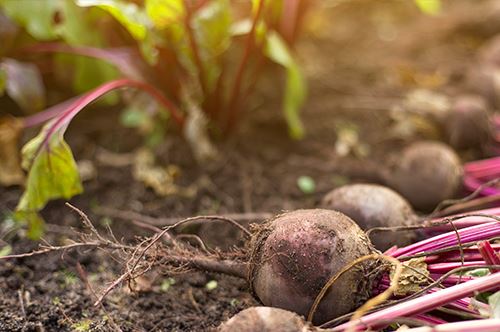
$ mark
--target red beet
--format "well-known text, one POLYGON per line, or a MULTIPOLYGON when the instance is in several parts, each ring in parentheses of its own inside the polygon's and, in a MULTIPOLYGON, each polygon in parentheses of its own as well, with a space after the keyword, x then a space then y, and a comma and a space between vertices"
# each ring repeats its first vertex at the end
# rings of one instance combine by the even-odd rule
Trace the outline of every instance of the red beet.
POLYGON ((482 97, 475 95, 465 95, 457 98, 456 99, 448 115, 444 120, 444 124, 447 141, 455 148, 459 149, 479 147, 488 141, 492 136, 492 132, 489 119, 487 105, 486 101, 482 97))
MULTIPOLYGON (((354 220, 361 228, 365 230, 376 227, 385 227, 406 226, 410 225, 415 221, 416 217, 409 203, 395 191, 380 185, 372 184, 352 184, 337 188, 329 192, 324 198, 321 205, 322 207, 338 211, 343 213, 354 220)), ((400 247, 410 244, 415 238, 415 234, 411 231, 406 232, 383 232, 375 233, 369 237, 378 250, 385 250, 394 245, 400 247)))
MULTIPOLYGON (((336 274, 347 264, 360 257, 372 253, 373 247, 363 231, 350 218, 339 212, 321 209, 299 210, 280 215, 263 225, 253 239, 249 275, 251 287, 256 296, 264 305, 286 309, 305 316, 309 311, 316 297, 329 278, 336 274)), ((346 313, 356 308, 370 296, 371 280, 366 276, 369 269, 367 264, 362 264, 345 273, 325 295, 315 315, 315 323, 319 323, 346 313)))
POLYGON ((262 307, 252 307, 242 311, 224 323, 219 326, 217 331, 222 332, 302 332, 306 332, 316 330, 309 324, 296 314, 282 309, 260 306, 262 307))
POLYGON ((462 183, 462 168, 460 160, 456 153, 449 147, 442 143, 431 141, 421 141, 413 144, 406 148, 402 152, 389 168, 384 171, 384 177, 387 184, 398 192, 410 202, 414 208, 424 211, 429 211, 433 209, 442 201, 455 197, 462 183))

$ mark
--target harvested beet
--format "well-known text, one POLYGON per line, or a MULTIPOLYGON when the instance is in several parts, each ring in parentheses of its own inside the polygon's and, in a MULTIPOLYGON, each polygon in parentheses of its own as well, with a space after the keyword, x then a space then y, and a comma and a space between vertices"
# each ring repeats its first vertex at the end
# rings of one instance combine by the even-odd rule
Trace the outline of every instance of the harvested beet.
MULTIPOLYGON (((324 198, 321 205, 322 207, 338 211, 343 213, 354 220, 361 228, 365 230, 376 227, 385 227, 406 226, 410 225, 414 222, 416 217, 413 210, 408 202, 396 192, 384 186, 373 184, 352 184, 337 188, 329 192, 324 198)), ((375 233, 369 237, 378 250, 385 250, 395 245, 399 247, 410 244, 415 238, 415 234, 410 231, 404 232, 385 232, 375 233)))
MULTIPOLYGON (((251 242, 252 247, 249 275, 250 286, 258 299, 265 305, 286 309, 305 316, 309 311, 316 297, 329 278, 336 274, 346 265, 356 259, 373 252, 373 248, 368 238, 355 222, 340 212, 320 209, 298 210, 280 215, 261 226, 251 242)), ((367 277, 368 265, 361 264, 347 272, 337 280, 334 286, 329 289, 315 313, 315 323, 320 323, 348 312, 356 308, 370 296, 371 280, 367 277)))
POLYGON ((436 207, 442 201, 455 197, 462 183, 462 168, 459 157, 451 148, 442 143, 430 141, 424 141, 415 143, 404 149, 389 169, 384 170, 384 177, 388 185, 397 191, 411 203, 414 208, 424 211, 429 211, 436 207))
POLYGON ((304 321, 301 317, 296 314, 279 308, 267 307, 262 306, 260 307, 252 307, 244 310, 234 316, 226 322, 217 327, 219 332, 257 332, 302 332, 313 331, 314 328, 304 321))
POLYGON ((500 107, 500 86, 498 77, 500 72, 500 35, 493 38, 478 51, 477 63, 470 67, 467 76, 468 83, 471 89, 488 99, 491 103, 497 107, 500 107))
POLYGON ((492 136, 486 101, 482 97, 474 95, 465 95, 457 98, 454 103, 446 119, 444 124, 447 141, 455 148, 461 149, 478 147, 487 142, 492 136))

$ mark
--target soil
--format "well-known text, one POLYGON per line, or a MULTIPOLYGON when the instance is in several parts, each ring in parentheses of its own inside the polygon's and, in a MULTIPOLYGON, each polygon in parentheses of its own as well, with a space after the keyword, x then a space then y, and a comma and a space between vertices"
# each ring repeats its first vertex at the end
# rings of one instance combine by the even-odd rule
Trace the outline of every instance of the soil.
MULTIPOLYGON (((126 242, 152 233, 121 218, 106 216, 98 211, 104 207, 126 212, 131 211, 157 218, 236 213, 271 213, 317 206, 326 192, 346 182, 379 180, 372 171, 395 156, 401 147, 415 140, 436 137, 422 132, 406 137, 390 134, 389 128, 393 123, 390 110, 408 91, 418 88, 429 88, 452 95, 468 91, 463 76, 472 64, 477 48, 500 31, 499 8, 497 1, 460 0, 443 1, 444 9, 439 17, 425 16, 418 12, 411 1, 357 1, 329 1, 321 11, 312 13, 313 19, 297 49, 309 81, 309 98, 302 115, 307 132, 306 138, 300 141, 290 140, 280 112, 280 94, 275 88, 276 84, 265 78, 259 86, 258 97, 236 135, 228 141, 218 143, 219 160, 203 165, 196 163, 186 142, 172 133, 155 150, 159 164, 178 166, 177 186, 195 186, 196 194, 190 198, 177 195, 159 197, 142 183, 134 180, 130 165, 117 167, 103 164, 97 156, 103 149, 116 153, 129 153, 142 145, 142 138, 133 130, 117 126, 120 110, 95 107, 79 116, 68 130, 67 139, 78 160, 88 160, 96 167, 96 176, 85 182, 85 193, 71 199, 71 203, 84 211, 101 230, 109 224, 116 236, 126 242), (359 153, 342 158, 335 146, 338 128, 356 128, 359 141, 354 147, 359 153), (314 193, 306 194, 297 187, 297 178, 310 175, 316 186, 314 193)), ((114 331, 118 325, 123 331, 205 331, 213 328, 242 309, 258 304, 249 294, 244 280, 215 274, 196 272, 168 276, 148 274, 139 283, 139 291, 130 292, 126 286, 115 290, 106 298, 102 307, 94 307, 95 295, 122 272, 123 266, 104 252, 84 250, 12 260, 0 260, 0 331, 114 331)), ((76 237, 74 230, 81 228, 80 218, 60 201, 49 203, 42 213, 48 224, 44 239, 54 244, 62 244, 76 237)), ((200 235, 208 244, 226 246, 240 243, 242 235, 227 227, 205 225, 200 235)), ((37 243, 23 239, 23 233, 3 233, 1 241, 10 244, 14 253, 27 252, 37 247, 37 243)), ((22 191, 18 188, 0 188, 0 213, 6 215, 13 210, 22 191)), ((480 157, 483 151, 460 151, 464 159, 480 157)))

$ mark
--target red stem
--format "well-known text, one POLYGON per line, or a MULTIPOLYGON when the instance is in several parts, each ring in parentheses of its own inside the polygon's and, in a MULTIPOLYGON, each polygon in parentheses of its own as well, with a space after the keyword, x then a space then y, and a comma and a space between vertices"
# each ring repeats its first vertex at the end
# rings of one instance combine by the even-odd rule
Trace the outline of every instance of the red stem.
POLYGON ((281 32, 284 38, 287 42, 291 44, 295 36, 296 28, 299 16, 299 8, 302 0, 289 0, 285 2, 284 1, 283 6, 284 6, 281 18, 280 27, 281 32))
POLYGON ((181 128, 184 122, 184 118, 178 108, 166 98, 162 94, 161 92, 149 84, 129 79, 119 79, 105 83, 80 97, 57 119, 47 132, 45 142, 49 139, 53 133, 69 122, 78 112, 101 96, 115 89, 123 87, 133 87, 141 89, 145 91, 155 98, 156 98, 159 103, 166 107, 172 117, 181 128))
POLYGON ((229 131, 233 129, 236 118, 236 115, 238 111, 238 100, 241 88, 244 72, 251 53, 251 50, 254 45, 255 33, 256 27, 258 23, 264 7, 264 0, 260 0, 258 5, 257 10, 252 23, 252 26, 247 38, 245 48, 242 59, 238 68, 229 103, 228 112, 229 112, 227 126, 226 130, 229 131))
POLYGON ((51 43, 39 43, 22 49, 21 52, 34 53, 64 53, 98 59, 104 61, 113 65, 126 76, 136 79, 145 80, 142 73, 130 63, 126 57, 127 48, 104 49, 95 47, 83 46, 74 46, 55 42, 51 43))
MULTIPOLYGON (((494 248, 493 248, 489 242, 489 241, 484 240, 486 241, 483 241, 479 242, 478 247, 480 253, 487 265, 500 265, 500 259, 495 252, 494 248)), ((491 273, 492 272, 497 272, 500 270, 496 269, 492 269, 491 273)))
POLYGON ((390 320, 400 317, 407 317, 426 312, 446 304, 474 294, 476 292, 486 291, 499 288, 500 282, 500 274, 496 273, 441 290, 398 304, 394 305, 382 310, 367 315, 357 320, 343 324, 331 329, 331 331, 344 331, 345 329, 352 328, 356 331, 362 330, 369 327, 376 329, 382 327, 377 322, 390 320))
POLYGON ((205 98, 207 98, 209 93, 207 83, 205 72, 201 59, 199 50, 193 30, 191 26, 192 10, 186 0, 184 0, 184 5, 186 12, 184 22, 188 37, 189 42, 193 53, 193 59, 198 71, 198 74, 201 88, 205 98))
POLYGON ((221 102, 222 93, 224 88, 224 83, 226 71, 225 64, 220 60, 220 66, 221 70, 215 85, 214 92, 211 96, 210 104, 206 112, 213 118, 217 121, 218 120, 218 114, 220 114, 221 102))
POLYGON ((29 128, 37 126, 42 124, 68 109, 73 103, 81 97, 81 96, 74 97, 63 102, 53 106, 45 110, 26 117, 22 118, 24 128, 29 128))

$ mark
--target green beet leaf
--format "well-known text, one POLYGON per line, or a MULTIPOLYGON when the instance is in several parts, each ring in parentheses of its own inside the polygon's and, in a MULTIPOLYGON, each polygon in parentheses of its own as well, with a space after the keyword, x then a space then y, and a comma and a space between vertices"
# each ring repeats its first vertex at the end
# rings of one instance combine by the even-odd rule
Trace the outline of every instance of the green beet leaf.
POLYGON ((146 39, 148 29, 151 25, 151 22, 145 12, 140 7, 133 3, 129 3, 125 1, 117 0, 77 0, 77 6, 87 7, 94 6, 102 9, 111 15, 123 26, 124 26, 134 39, 141 41, 146 39))
POLYGON ((0 97, 3 96, 6 86, 7 76, 6 72, 0 65, 0 97))
POLYGON ((437 15, 441 10, 441 1, 439 0, 414 0, 418 8, 424 13, 430 15, 437 15))
POLYGON ((177 24, 184 15, 185 11, 183 0, 171 0, 167 1, 161 0, 145 0, 145 6, 147 14, 152 21, 155 27, 160 30, 168 28, 173 24, 177 24))
MULTIPOLYGON (((58 0, 44 1, 22 0, 0 0, 0 7, 4 9, 5 13, 26 29, 28 33, 38 40, 51 40, 60 38, 70 45, 81 45, 99 47, 105 46, 102 32, 95 28, 95 17, 87 14, 89 10, 77 6, 74 0, 58 0), (61 17, 57 21, 53 18, 57 16, 61 17)), ((114 79, 118 76, 116 69, 111 65, 100 60, 83 57, 67 56, 56 56, 56 60, 64 59, 72 64, 60 72, 72 71, 75 91, 82 92, 91 89, 104 82, 114 79)), ((105 101, 111 104, 118 102, 117 96, 107 95, 105 101)), ((147 18, 144 12, 142 17, 147 18)), ((59 61, 55 62, 60 65, 59 61)))
POLYGON ((62 0, 41 1, 25 0, 0 0, 0 7, 2 7, 6 14, 22 26, 35 38, 41 40, 49 40, 57 38, 57 34, 54 28, 54 13, 60 5, 62 0))
POLYGON ((489 296, 488 301, 489 304, 491 309, 491 314, 492 314, 491 318, 500 319, 500 291, 497 292, 489 296))
POLYGON ((15 218, 19 221, 28 222, 30 235, 33 238, 40 236, 43 223, 38 213, 47 203, 49 200, 62 198, 68 199, 77 194, 81 193, 83 189, 75 160, 69 147, 63 138, 63 129, 56 133, 54 133, 46 142, 47 130, 53 123, 49 122, 41 133, 31 140, 23 147, 22 152, 23 157, 22 166, 28 171, 28 175, 25 190, 16 208, 15 218))
POLYGON ((289 128, 290 136, 295 139, 301 139, 304 135, 304 129, 299 114, 300 110, 304 103, 306 96, 306 84, 298 65, 292 56, 286 44, 280 36, 276 32, 272 31, 266 35, 266 41, 265 54, 273 61, 281 65, 286 69, 287 75, 283 104, 283 112, 289 128))
POLYGON ((171 0, 167 1, 161 0, 145 0, 145 6, 146 12, 153 24, 157 32, 163 36, 163 43, 171 44, 176 51, 178 59, 184 68, 194 74, 196 71, 193 61, 192 53, 184 22, 186 11, 185 13, 184 0, 171 0))
POLYGON ((228 0, 216 0, 204 6, 204 7, 197 12, 193 19, 192 24, 196 40, 200 50, 200 55, 204 69, 207 74, 207 80, 209 90, 213 89, 217 78, 220 73, 220 67, 217 58, 229 48, 231 40, 231 29, 232 19, 230 9, 230 4, 228 0))
MULTIPOLYGON (((99 31, 93 28, 93 23, 89 15, 85 15, 87 9, 78 7, 73 1, 65 0, 60 9, 60 14, 63 19, 63 23, 57 26, 57 32, 69 45, 81 45, 99 47, 104 45, 103 37, 99 31), (81 17, 81 19, 74 20, 73 17, 81 17)), ((56 59, 66 59, 65 61, 69 63, 67 69, 62 72, 73 69, 73 79, 74 89, 79 93, 87 91, 107 81, 118 78, 118 71, 110 64, 101 60, 80 56, 76 56, 61 55, 56 59)), ((104 101, 109 104, 115 104, 118 100, 117 95, 111 94, 105 97, 104 101)))

